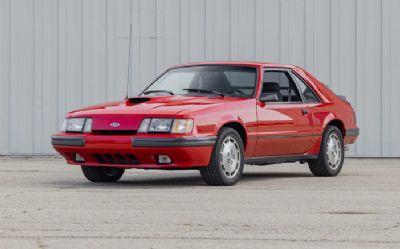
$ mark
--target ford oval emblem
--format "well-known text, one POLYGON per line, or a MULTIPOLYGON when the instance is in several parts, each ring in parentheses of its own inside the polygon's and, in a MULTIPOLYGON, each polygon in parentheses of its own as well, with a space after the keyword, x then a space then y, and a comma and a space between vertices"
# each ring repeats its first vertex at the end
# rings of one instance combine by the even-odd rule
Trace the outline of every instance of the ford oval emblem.
POLYGON ((110 124, 110 126, 115 128, 120 126, 120 123, 116 122, 114 122, 110 124))

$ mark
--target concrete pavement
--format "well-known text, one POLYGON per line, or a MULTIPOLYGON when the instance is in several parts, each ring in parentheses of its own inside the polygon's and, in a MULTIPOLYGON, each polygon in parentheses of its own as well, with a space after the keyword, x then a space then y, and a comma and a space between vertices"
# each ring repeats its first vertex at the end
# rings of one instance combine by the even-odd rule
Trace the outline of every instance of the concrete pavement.
POLYGON ((268 166, 246 166, 243 177, 238 185, 231 187, 209 187, 204 184, 197 171, 160 171, 128 170, 120 182, 111 184, 97 184, 86 182, 79 167, 66 165, 63 160, 55 158, 2 158, 0 160, 0 248, 233 248, 400 248, 400 160, 369 160, 347 159, 342 172, 338 177, 330 178, 313 177, 305 165, 291 164, 268 166))

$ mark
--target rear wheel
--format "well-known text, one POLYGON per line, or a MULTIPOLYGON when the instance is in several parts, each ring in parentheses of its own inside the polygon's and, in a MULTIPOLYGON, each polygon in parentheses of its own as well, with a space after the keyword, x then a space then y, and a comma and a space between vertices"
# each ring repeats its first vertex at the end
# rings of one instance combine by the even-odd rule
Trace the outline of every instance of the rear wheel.
POLYGON ((325 131, 322 139, 318 159, 308 161, 309 167, 314 176, 335 176, 340 173, 344 160, 344 144, 342 135, 339 129, 335 126, 328 126, 325 131))
POLYGON ((89 181, 94 182, 115 182, 119 180, 121 178, 124 173, 124 169, 109 167, 103 167, 85 166, 81 166, 82 171, 84 175, 89 181))
POLYGON ((205 182, 209 185, 222 186, 226 186, 233 185, 237 183, 241 177, 244 165, 244 149, 243 142, 240 136, 237 131, 231 128, 222 128, 218 136, 217 141, 214 147, 212 155, 210 164, 208 167, 200 168, 201 175, 205 182))

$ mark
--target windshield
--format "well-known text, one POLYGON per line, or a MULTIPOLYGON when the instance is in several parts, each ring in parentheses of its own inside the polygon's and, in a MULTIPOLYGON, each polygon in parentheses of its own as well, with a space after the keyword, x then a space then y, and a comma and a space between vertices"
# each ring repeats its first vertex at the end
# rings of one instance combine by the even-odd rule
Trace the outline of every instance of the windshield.
POLYGON ((249 98, 253 96, 255 89, 257 75, 257 71, 255 67, 232 66, 220 65, 209 65, 207 66, 192 66, 172 69, 168 71, 147 88, 142 95, 223 95, 249 98))

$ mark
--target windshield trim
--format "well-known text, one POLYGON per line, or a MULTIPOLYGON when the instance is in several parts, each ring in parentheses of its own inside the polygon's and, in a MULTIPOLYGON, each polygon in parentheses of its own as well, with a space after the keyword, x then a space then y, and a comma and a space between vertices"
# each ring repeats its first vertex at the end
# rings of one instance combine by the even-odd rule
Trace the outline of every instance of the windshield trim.
MULTIPOLYGON (((257 91, 259 83, 259 74, 260 74, 259 70, 259 66, 255 65, 250 65, 230 64, 210 64, 204 63, 206 64, 196 64, 180 66, 176 66, 169 68, 157 77, 149 84, 147 86, 144 90, 142 90, 138 96, 149 96, 144 94, 152 85, 167 73, 172 70, 175 69, 192 67, 205 66, 229 66, 236 67, 255 68, 256 70, 256 76, 253 94, 251 96, 247 97, 230 95, 225 95, 224 97, 242 98, 249 99, 255 98, 257 94, 257 91)), ((173 94, 175 95, 170 95, 173 96, 187 96, 187 94, 173 94)), ((203 94, 205 96, 209 96, 204 94, 203 94)))

